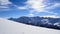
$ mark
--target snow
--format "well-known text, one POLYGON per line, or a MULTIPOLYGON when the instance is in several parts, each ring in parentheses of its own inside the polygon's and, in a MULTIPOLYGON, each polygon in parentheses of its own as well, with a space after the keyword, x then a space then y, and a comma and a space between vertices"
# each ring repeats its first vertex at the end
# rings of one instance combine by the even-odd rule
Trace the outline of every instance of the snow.
POLYGON ((59 27, 60 25, 60 23, 58 22, 56 23, 54 23, 54 25, 59 27))
POLYGON ((30 25, 28 25, 16 22, 12 21, 6 19, 0 18, 0 34, 60 34, 60 30, 50 29, 48 28, 38 27, 30 25))

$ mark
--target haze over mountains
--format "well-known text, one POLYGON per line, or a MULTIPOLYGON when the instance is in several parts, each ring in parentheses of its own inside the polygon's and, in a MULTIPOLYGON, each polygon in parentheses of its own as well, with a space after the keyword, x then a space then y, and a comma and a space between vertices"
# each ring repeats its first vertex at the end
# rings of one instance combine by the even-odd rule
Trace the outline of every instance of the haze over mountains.
POLYGON ((60 18, 56 18, 46 17, 37 17, 39 16, 35 17, 31 17, 21 16, 23 17, 15 18, 9 18, 9 20, 11 20, 21 23, 32 25, 37 26, 41 27, 39 26, 44 27, 56 29, 59 29, 60 31, 60 18))

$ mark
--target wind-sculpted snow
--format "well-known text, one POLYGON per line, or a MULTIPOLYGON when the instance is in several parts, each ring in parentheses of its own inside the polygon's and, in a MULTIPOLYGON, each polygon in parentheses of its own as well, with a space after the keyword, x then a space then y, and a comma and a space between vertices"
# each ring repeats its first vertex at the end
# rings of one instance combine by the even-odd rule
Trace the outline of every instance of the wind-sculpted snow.
POLYGON ((56 22, 58 23, 54 23, 54 25, 60 27, 60 22, 56 22))
POLYGON ((6 19, 0 18, 0 34, 60 34, 60 30, 51 29, 39 27, 28 25, 16 22, 12 21, 6 19))

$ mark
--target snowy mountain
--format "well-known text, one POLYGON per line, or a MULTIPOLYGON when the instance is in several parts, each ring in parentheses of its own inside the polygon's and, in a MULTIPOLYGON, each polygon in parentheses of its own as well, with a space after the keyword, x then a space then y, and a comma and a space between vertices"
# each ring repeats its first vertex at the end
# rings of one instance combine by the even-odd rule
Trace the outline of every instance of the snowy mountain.
POLYGON ((0 18, 0 34, 60 34, 60 30, 57 30, 45 28, 33 26, 20 23, 12 21, 6 19, 0 18))
POLYGON ((9 18, 9 20, 11 20, 21 23, 32 25, 41 27, 39 26, 44 27, 55 29, 59 29, 60 31, 60 18, 56 18, 44 17, 38 17, 40 16, 35 17, 31 17, 21 16, 23 17, 15 18, 9 18), (58 24, 57 25, 57 23, 58 23, 58 24))

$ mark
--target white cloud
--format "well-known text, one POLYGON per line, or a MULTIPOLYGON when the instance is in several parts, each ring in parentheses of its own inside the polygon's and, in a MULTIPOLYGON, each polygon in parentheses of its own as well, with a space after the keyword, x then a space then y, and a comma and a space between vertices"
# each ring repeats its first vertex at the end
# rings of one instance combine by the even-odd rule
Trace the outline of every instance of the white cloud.
POLYGON ((12 4, 9 0, 0 0, 0 11, 7 11, 11 10, 11 6, 12 8, 17 7, 16 6, 12 4), (14 7, 12 7, 12 6, 13 6, 14 7))
POLYGON ((50 11, 49 13, 49 11, 45 12, 53 15, 59 15, 57 13, 53 12, 50 11))
POLYGON ((35 15, 31 13, 27 15, 30 17, 33 17, 35 15))
POLYGON ((56 7, 60 7, 60 3, 55 3, 54 6, 56 7))
POLYGON ((49 5, 53 3, 48 3, 48 1, 44 1, 44 0, 29 0, 27 2, 25 2, 28 5, 20 7, 17 6, 17 9, 24 10, 24 9, 28 9, 29 11, 30 11, 30 14, 28 14, 32 16, 32 13, 36 12, 36 13, 39 13, 39 12, 45 12, 45 13, 54 14, 54 15, 59 15, 56 13, 55 12, 51 12, 49 11, 50 9, 53 9, 55 6, 59 6, 59 3, 55 3, 54 5, 50 6, 47 7, 47 5, 45 3, 47 3, 49 5), (31 10, 29 10, 30 8, 31 10), (49 9, 49 10, 48 9, 49 9))
POLYGON ((1 5, 0 8, 2 9, 5 8, 3 9, 9 8, 7 6, 3 5, 1 5))
POLYGON ((0 0, 0 4, 3 5, 11 4, 12 3, 8 1, 10 0, 0 0))
POLYGON ((0 9, 6 9, 10 7, 8 5, 13 3, 9 2, 9 0, 0 0, 0 9))
POLYGON ((18 7, 17 5, 17 9, 24 10, 24 9, 28 9, 27 6, 18 7))
POLYGON ((60 7, 60 3, 54 3, 54 4, 48 7, 46 7, 47 11, 48 9, 51 10, 49 9, 54 9, 58 7, 60 7))
POLYGON ((26 7, 16 7, 21 10, 23 9, 26 9, 26 7))
MULTIPOLYGON (((51 9, 52 9, 58 6, 60 6, 60 3, 55 3, 54 5, 46 7, 48 6, 45 4, 44 5, 44 0, 29 0, 25 3, 28 5, 20 7, 16 6, 18 10, 19 8, 20 10, 27 9, 31 9, 29 15, 29 16, 33 16, 35 15, 31 13, 36 12, 38 12, 36 13, 43 12, 51 14, 55 14, 52 16, 50 14, 50 17, 57 17, 54 15, 57 15, 57 13, 51 12, 48 11, 51 9), (49 10, 47 10, 48 8, 49 10)), ((13 4, 7 0, 0 0, 0 8, 9 8, 8 5, 9 4, 13 4)), ((50 4, 52 3, 47 3, 50 4)), ((46 1, 45 2, 46 4, 46 1)))
POLYGON ((51 14, 53 14, 57 15, 57 13, 51 12, 50 13, 48 9, 52 9, 51 8, 50 6, 47 7, 46 3, 45 5, 46 1, 48 5, 53 3, 48 3, 48 1, 40 0, 28 0, 26 3, 28 7, 28 8, 32 8, 32 10, 30 11, 35 12, 43 12, 51 14))
POLYGON ((27 5, 31 5, 29 6, 35 10, 35 11, 40 12, 44 12, 45 11, 44 8, 46 5, 43 4, 43 0, 28 0, 27 3, 27 5))
POLYGON ((39 16, 42 17, 48 17, 55 18, 59 18, 59 16, 53 15, 47 15, 43 16, 39 16))

